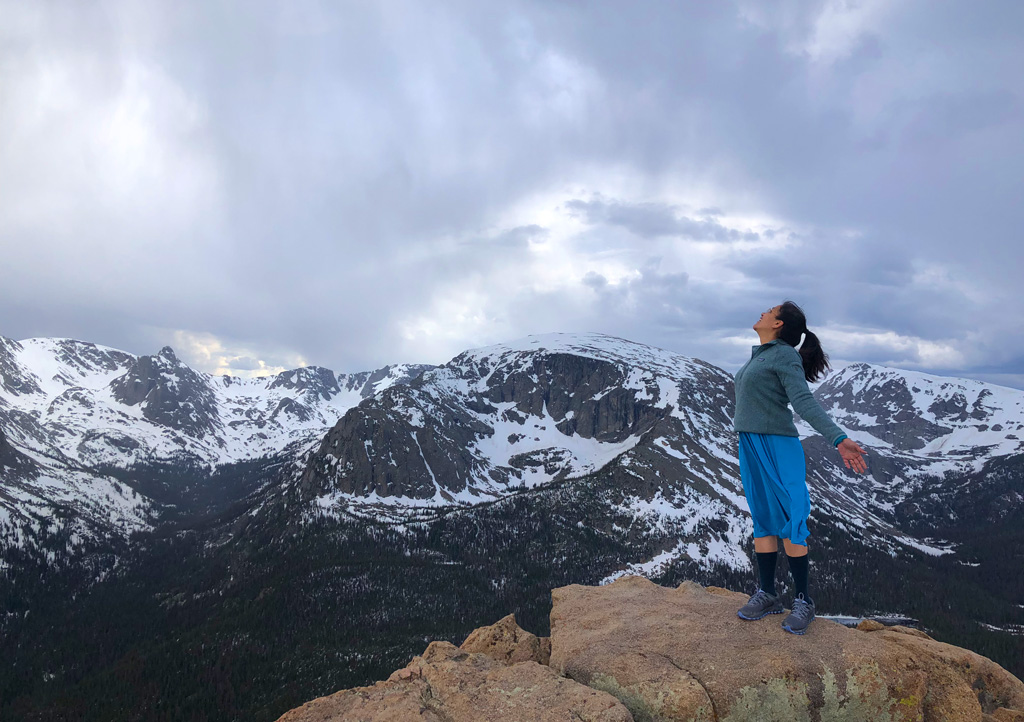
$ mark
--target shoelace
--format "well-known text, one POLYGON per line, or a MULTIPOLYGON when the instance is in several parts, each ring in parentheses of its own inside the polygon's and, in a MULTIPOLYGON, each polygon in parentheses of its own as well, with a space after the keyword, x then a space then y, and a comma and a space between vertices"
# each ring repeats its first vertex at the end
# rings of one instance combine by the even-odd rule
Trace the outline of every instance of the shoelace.
POLYGON ((747 604, 754 603, 769 602, 771 601, 771 597, 768 593, 763 590, 758 590, 750 599, 747 604))
POLYGON ((811 618, 813 614, 812 608, 810 603, 802 599, 795 599, 793 605, 792 614, 799 619, 803 620, 811 618))

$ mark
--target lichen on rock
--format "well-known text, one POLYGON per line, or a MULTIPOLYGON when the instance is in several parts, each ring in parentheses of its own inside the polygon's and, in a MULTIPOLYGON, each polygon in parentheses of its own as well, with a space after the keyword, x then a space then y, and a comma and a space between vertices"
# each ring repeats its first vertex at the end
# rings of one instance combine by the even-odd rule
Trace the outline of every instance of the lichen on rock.
POLYGON ((806 684, 774 677, 761 685, 743 687, 722 722, 811 722, 808 688, 806 684))
POLYGON ((858 667, 846 670, 845 690, 841 689, 836 676, 831 669, 822 674, 823 690, 823 704, 820 711, 821 722, 862 722, 867 719, 876 722, 896 722, 899 718, 894 711, 900 704, 911 707, 920 707, 920 700, 913 696, 895 700, 890 694, 886 681, 877 664, 869 662, 858 667))

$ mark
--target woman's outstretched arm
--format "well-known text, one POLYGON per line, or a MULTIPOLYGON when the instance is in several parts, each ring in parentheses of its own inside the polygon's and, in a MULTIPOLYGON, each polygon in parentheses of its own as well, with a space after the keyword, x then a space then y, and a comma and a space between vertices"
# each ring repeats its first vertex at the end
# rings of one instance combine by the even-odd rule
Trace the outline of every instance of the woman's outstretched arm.
POLYGON ((778 370, 779 376, 793 409, 816 430, 831 442, 838 450, 845 466, 857 473, 864 473, 867 468, 864 457, 866 453, 861 446, 849 438, 842 430, 828 415, 811 393, 804 375, 804 368, 798 359, 778 370))
POLYGON ((803 366, 797 358, 776 368, 781 382, 794 411, 830 442, 833 446, 837 445, 846 434, 828 415, 812 395, 805 378, 803 366))

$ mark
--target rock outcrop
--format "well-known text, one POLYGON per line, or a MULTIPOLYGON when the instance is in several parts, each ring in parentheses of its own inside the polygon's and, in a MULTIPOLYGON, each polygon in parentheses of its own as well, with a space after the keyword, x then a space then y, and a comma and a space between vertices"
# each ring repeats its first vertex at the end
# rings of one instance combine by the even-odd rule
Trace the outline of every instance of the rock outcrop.
POLYGON ((520 628, 516 623, 514 615, 509 615, 493 625, 474 630, 466 639, 460 647, 463 651, 483 653, 499 662, 509 665, 524 661, 534 661, 544 665, 549 663, 551 651, 550 638, 541 638, 520 628))
POLYGON ((828 721, 979 721, 1005 707, 1004 716, 1016 709, 1024 721, 1024 683, 993 662, 970 651, 932 640, 921 631, 897 627, 850 629, 826 620, 816 620, 806 636, 798 637, 782 631, 777 616, 750 623, 738 618, 734 611, 746 601, 745 595, 686 582, 676 589, 662 588, 640 577, 627 577, 607 587, 568 586, 553 591, 551 666, 566 676, 614 694, 628 706, 636 719, 739 722, 747 720, 828 721))
POLYGON ((389 679, 371 686, 346 690, 308 703, 284 715, 278 722, 372 721, 377 722, 443 722, 497 720, 514 720, 518 722, 547 722, 552 719, 583 722, 632 722, 634 718, 625 706, 609 693, 594 689, 562 676, 539 661, 548 656, 538 637, 519 629, 511 615, 493 626, 475 630, 460 648, 446 642, 432 642, 421 656, 414 657, 408 666, 393 673, 389 679))
POLYGON ((820 618, 802 638, 785 633, 774 616, 755 622, 740 621, 734 611, 747 600, 745 595, 687 582, 674 589, 657 586, 643 577, 624 577, 605 587, 568 586, 552 591, 551 639, 539 638, 519 628, 512 616, 473 632, 459 649, 447 642, 433 642, 421 656, 383 682, 317 699, 284 715, 279 722, 384 721, 415 720, 454 722, 491 720, 686 722, 1024 722, 1024 683, 992 661, 967 650, 935 641, 922 631, 867 622, 854 630, 820 618))

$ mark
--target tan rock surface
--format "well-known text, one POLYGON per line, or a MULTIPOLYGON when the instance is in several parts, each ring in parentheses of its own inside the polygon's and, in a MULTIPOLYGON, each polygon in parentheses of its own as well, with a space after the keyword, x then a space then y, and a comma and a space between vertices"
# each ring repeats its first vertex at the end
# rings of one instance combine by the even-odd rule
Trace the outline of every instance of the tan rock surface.
POLYGON ((512 664, 524 661, 534 661, 547 666, 550 655, 550 639, 543 640, 535 635, 522 629, 517 625, 514 615, 510 614, 492 625, 475 629, 459 647, 462 651, 482 653, 504 664, 512 664))
POLYGON ((632 712, 635 720, 744 722, 865 721, 982 722, 983 716, 1010 715, 1024 708, 1024 683, 991 661, 970 651, 935 641, 916 630, 883 628, 862 632, 819 618, 803 638, 782 631, 779 615, 752 622, 739 619, 735 612, 748 598, 744 595, 685 582, 677 589, 660 587, 641 577, 624 577, 605 587, 569 586, 554 590, 551 619, 552 667, 572 678, 615 694, 632 712))
POLYGON ((568 586, 552 591, 551 638, 540 638, 519 628, 512 615, 472 632, 459 649, 446 642, 432 642, 423 654, 385 681, 315 700, 282 716, 279 722, 562 722, 966 722, 1024 722, 1024 683, 985 657, 934 640, 918 630, 865 621, 855 630, 819 618, 803 638, 782 631, 779 615, 748 623, 734 614, 746 600, 746 595, 687 582, 676 589, 660 587, 641 577, 625 577, 605 587, 568 586))
POLYGON ((534 661, 505 665, 484 654, 463 651, 446 642, 432 642, 422 656, 415 657, 408 666, 393 673, 389 679, 370 686, 346 690, 310 702, 285 714, 278 722, 500 722, 634 722, 628 710, 611 695, 559 676, 551 669, 534 661))

